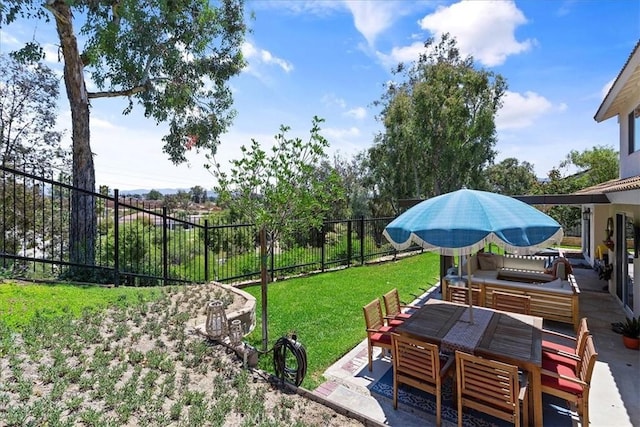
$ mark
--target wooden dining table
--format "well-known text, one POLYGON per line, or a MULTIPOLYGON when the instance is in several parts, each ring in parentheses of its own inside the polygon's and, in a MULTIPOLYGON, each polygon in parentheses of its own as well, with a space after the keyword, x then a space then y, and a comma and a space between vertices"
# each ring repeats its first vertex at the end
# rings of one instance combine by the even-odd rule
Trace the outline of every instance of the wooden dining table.
POLYGON ((469 325, 469 306, 431 299, 420 308, 408 319, 394 330, 398 333, 436 344, 444 350, 461 349, 479 356, 515 365, 529 373, 530 414, 532 423, 536 426, 543 426, 542 390, 541 383, 542 350, 542 318, 540 317, 499 311, 481 307, 473 307, 471 330, 467 333, 462 332, 467 329, 464 324, 469 325))

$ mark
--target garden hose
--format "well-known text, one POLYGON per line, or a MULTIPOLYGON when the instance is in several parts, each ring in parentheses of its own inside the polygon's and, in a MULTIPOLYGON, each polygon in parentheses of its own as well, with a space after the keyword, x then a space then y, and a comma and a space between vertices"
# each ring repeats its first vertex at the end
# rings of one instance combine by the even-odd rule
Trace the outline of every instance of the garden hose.
POLYGON ((293 335, 290 337, 284 336, 278 339, 273 348, 274 355, 273 356, 275 375, 282 381, 287 381, 297 386, 301 384, 306 374, 307 366, 307 360, 306 351, 303 345, 297 341, 297 336, 293 335), (288 362, 292 362, 295 357, 295 366, 288 365, 288 362))

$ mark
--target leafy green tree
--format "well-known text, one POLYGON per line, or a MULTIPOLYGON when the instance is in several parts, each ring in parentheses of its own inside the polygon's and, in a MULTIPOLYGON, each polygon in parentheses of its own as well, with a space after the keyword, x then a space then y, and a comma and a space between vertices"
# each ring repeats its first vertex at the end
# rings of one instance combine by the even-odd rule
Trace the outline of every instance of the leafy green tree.
MULTIPOLYGON (((72 117, 73 186, 94 192, 95 174, 90 139, 90 100, 108 97, 126 97, 129 103, 123 113, 128 114, 133 108, 134 100, 143 107, 145 116, 152 118, 158 123, 168 123, 169 133, 163 139, 165 152, 174 163, 185 162, 185 152, 190 149, 215 151, 219 137, 227 128, 233 117, 231 92, 227 85, 228 79, 240 72, 244 64, 240 50, 245 32, 242 0, 222 0, 216 7, 204 0, 164 1, 137 0, 44 0, 4 0, 0 10, 0 25, 10 24, 21 16, 36 27, 38 20, 55 23, 64 64, 63 74, 72 117), (89 75, 99 91, 89 93, 85 75, 89 75), (74 23, 81 21, 80 32, 84 46, 80 46, 74 23)), ((95 255, 96 216, 93 198, 76 190, 72 200, 71 242, 70 255, 72 263, 93 263, 95 255)), ((36 40, 28 43, 13 56, 26 61, 42 57, 43 50, 36 40)))
POLYGON ((532 193, 536 187, 537 181, 533 165, 526 161, 520 162, 515 158, 507 158, 497 164, 489 166, 485 171, 488 189, 488 191, 510 196, 517 195, 523 195, 532 193))
MULTIPOLYGON (((596 146, 591 149, 586 149, 581 152, 572 149, 563 161, 549 172, 549 180, 541 186, 541 194, 567 194, 617 178, 619 173, 619 159, 617 151, 610 147, 596 146), (561 170, 568 170, 572 167, 578 171, 564 176, 561 170)), ((581 210, 574 206, 553 206, 548 213, 561 224, 567 230, 579 226, 581 221, 581 210)))
POLYGON ((560 168, 564 168, 572 166, 578 169, 578 173, 574 175, 571 179, 579 189, 588 187, 618 178, 619 174, 619 153, 611 147, 600 146, 596 146, 591 149, 587 149, 581 152, 575 150, 571 150, 564 161, 560 163, 560 168))
POLYGON ((384 131, 377 136, 374 146, 369 150, 370 165, 382 198, 393 201, 404 198, 426 198, 459 189, 463 186, 474 188, 482 184, 484 167, 492 161, 495 155, 494 147, 496 142, 495 115, 501 104, 501 99, 506 89, 506 82, 500 75, 475 67, 472 57, 461 58, 454 39, 446 33, 436 45, 432 38, 425 43, 425 51, 412 66, 399 65, 394 72, 404 80, 389 84, 386 91, 376 105, 383 107, 379 119, 384 124, 384 131))
POLYGON ((350 217, 359 217, 363 216, 368 217, 372 215, 368 205, 370 192, 367 186, 368 181, 366 175, 367 171, 365 163, 365 159, 366 153, 360 153, 350 159, 348 159, 338 154, 335 155, 333 161, 333 167, 341 178, 345 193, 346 210, 344 215, 337 215, 333 218, 350 217))
POLYGON ((207 197, 207 193, 205 189, 200 186, 195 186, 190 189, 190 190, 189 194, 191 198, 191 201, 198 204, 200 203, 204 203, 206 201, 207 197))
POLYGON ((157 190, 153 189, 152 188, 146 196, 147 201, 148 200, 154 200, 154 201, 163 199, 163 195, 157 190))
POLYGON ((3 71, 0 75, 0 161, 3 166, 19 166, 24 169, 42 174, 49 173, 53 165, 61 166, 61 160, 69 154, 61 147, 61 132, 55 130, 56 123, 57 101, 59 93, 59 85, 57 77, 49 68, 40 63, 25 65, 6 55, 0 55, 0 67, 3 71))
POLYGON ((191 198, 189 194, 183 190, 179 190, 174 194, 167 194, 164 198, 164 204, 169 210, 181 209, 184 211, 188 210, 191 202, 191 198))
POLYGON ((218 164, 213 165, 212 170, 218 181, 215 191, 219 194, 219 205, 224 208, 229 208, 239 219, 254 223, 262 232, 261 244, 263 346, 267 348, 267 300, 266 296, 267 276, 267 268, 266 235, 274 242, 282 242, 292 240, 299 231, 305 232, 312 228, 319 229, 332 205, 344 197, 338 174, 334 171, 327 173, 317 173, 321 164, 327 157, 325 152, 329 145, 328 141, 322 136, 320 126, 322 119, 314 116, 309 140, 304 141, 300 138, 289 138, 287 134, 291 128, 281 125, 280 132, 275 137, 275 143, 270 154, 263 150, 258 141, 252 140, 251 147, 241 146, 243 158, 231 161, 231 169, 229 173, 223 172, 218 164))

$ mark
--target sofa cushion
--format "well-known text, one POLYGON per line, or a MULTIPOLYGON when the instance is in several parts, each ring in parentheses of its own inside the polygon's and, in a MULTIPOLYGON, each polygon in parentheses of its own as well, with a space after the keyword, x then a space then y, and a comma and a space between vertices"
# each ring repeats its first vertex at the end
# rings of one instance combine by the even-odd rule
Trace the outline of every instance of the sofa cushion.
POLYGON ((546 274, 542 272, 505 269, 501 269, 499 272, 499 277, 509 279, 526 281, 531 282, 538 282, 542 283, 551 281, 555 279, 555 277, 549 274, 546 274))
POLYGON ((496 270, 477 270, 472 276, 473 278, 492 279, 497 279, 499 274, 500 273, 496 270))
POLYGON ((488 253, 478 253, 477 258, 480 270, 497 270, 497 258, 494 254, 488 253))
POLYGON ((545 259, 540 257, 525 257, 507 256, 503 256, 503 268, 518 270, 530 270, 544 272, 545 268, 545 259))
POLYGON ((491 277, 484 277, 478 274, 474 274, 472 277, 472 282, 478 285, 483 284, 485 285, 503 287, 508 291, 509 288, 514 289, 519 289, 525 291, 529 290, 534 291, 546 290, 561 294, 573 295, 574 290, 568 281, 563 281, 559 279, 552 282, 542 283, 529 283, 504 280, 491 277))

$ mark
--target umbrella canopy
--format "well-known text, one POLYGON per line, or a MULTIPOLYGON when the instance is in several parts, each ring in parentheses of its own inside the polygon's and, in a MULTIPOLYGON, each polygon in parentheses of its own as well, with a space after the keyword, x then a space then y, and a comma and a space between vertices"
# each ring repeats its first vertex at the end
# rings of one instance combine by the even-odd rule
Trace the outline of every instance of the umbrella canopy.
POLYGON ((396 249, 400 250, 408 248, 414 243, 428 250, 437 250, 444 255, 460 255, 471 254, 485 247, 486 243, 494 243, 511 252, 528 252, 532 249, 547 246, 561 241, 563 234, 560 224, 548 215, 529 205, 511 197, 477 190, 463 189, 432 198, 415 205, 399 216, 386 227, 383 233, 396 249))

